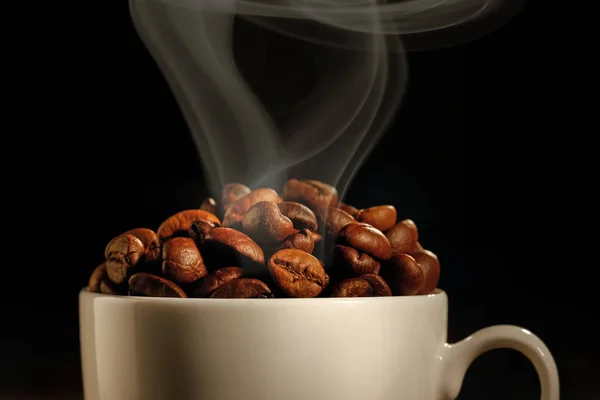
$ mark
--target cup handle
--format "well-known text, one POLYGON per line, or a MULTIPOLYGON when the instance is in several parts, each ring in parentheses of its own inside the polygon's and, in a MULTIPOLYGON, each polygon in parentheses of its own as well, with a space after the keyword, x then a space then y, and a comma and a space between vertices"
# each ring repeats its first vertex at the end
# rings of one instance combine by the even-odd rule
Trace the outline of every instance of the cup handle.
POLYGON ((541 400, 559 400, 559 380, 557 368, 554 359, 546 345, 536 336, 528 330, 513 325, 499 325, 481 329, 458 343, 444 345, 439 355, 441 363, 441 394, 439 398, 444 399, 456 399, 460 391, 465 374, 471 363, 480 355, 490 350, 502 348, 509 348, 519 351, 529 359, 534 365, 539 377, 541 385, 541 400))

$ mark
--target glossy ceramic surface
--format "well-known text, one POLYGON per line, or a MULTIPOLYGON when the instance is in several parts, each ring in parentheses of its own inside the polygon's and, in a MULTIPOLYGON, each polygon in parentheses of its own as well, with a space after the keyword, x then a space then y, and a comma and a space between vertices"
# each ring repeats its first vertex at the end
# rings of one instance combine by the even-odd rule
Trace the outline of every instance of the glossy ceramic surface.
POLYGON ((85 400, 301 400, 379 400, 454 399, 458 394, 465 373, 470 363, 481 353, 495 348, 508 347, 522 352, 533 362, 540 376, 543 400, 559 400, 559 383, 555 363, 547 347, 532 333, 516 326, 497 326, 484 329, 456 344, 446 344, 447 314, 447 294, 438 290, 435 295, 406 297, 294 299, 177 299, 113 296, 91 293, 84 289, 80 294, 80 332, 85 400))

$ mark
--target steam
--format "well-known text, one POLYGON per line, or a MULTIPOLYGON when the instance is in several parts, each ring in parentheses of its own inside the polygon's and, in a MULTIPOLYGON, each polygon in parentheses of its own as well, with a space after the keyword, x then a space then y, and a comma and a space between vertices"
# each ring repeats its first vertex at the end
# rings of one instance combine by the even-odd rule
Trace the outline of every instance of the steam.
POLYGON ((224 183, 240 182, 252 187, 270 187, 281 189, 287 177, 317 179, 336 186, 342 196, 356 171, 394 118, 406 90, 408 73, 405 50, 399 35, 416 38, 442 38, 445 46, 453 41, 441 34, 457 27, 468 27, 455 37, 458 42, 487 32, 485 25, 469 31, 469 22, 490 21, 489 16, 495 16, 494 27, 512 16, 518 8, 509 0, 412 0, 390 3, 359 0, 130 0, 131 15, 139 34, 167 80, 187 122, 203 162, 211 192, 218 195, 224 183), (310 94, 292 107, 276 115, 270 115, 242 76, 234 59, 233 46, 234 19, 236 15, 270 30, 315 44, 314 63, 318 76, 310 94))

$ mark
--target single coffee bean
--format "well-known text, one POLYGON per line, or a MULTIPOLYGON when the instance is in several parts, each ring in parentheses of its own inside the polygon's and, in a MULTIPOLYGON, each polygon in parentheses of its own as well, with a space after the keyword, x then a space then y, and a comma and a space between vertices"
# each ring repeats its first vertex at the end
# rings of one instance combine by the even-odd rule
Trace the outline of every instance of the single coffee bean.
POLYGON ((332 186, 316 180, 304 180, 290 179, 285 186, 285 200, 288 201, 298 202, 304 204, 314 211, 319 211, 338 204, 339 197, 336 188, 332 186))
POLYGON ((225 217, 231 214, 237 214, 242 216, 254 205, 262 201, 270 201, 277 204, 277 203, 281 202, 281 199, 276 191, 272 189, 268 188, 259 188, 240 198, 231 204, 225 213, 225 217))
POLYGON ((126 294, 127 290, 126 285, 117 285, 110 281, 107 274, 106 267, 106 263, 103 263, 97 267, 96 267, 89 279, 88 290, 91 292, 107 294, 112 295, 121 295, 126 294))
POLYGON ((158 276, 148 273, 140 272, 131 276, 128 282, 130 293, 132 295, 155 297, 167 297, 186 298, 187 296, 183 290, 173 282, 158 276))
POLYGON ((264 264, 265 262, 263 251, 260 246, 244 233, 230 228, 218 227, 209 232, 201 243, 201 247, 202 251, 207 253, 212 260, 214 265, 224 266, 231 265, 238 265, 243 266, 249 261, 256 264, 264 264))
POLYGON ((314 249, 314 242, 312 234, 312 231, 305 228, 295 233, 294 233, 285 239, 285 240, 281 245, 278 250, 285 249, 297 249, 302 250, 308 253, 312 253, 314 249))
POLYGON ((135 271, 139 265, 145 251, 143 243, 136 237, 129 234, 125 234, 117 237, 109 242, 105 250, 106 266, 107 274, 110 280, 116 284, 124 284, 127 280, 135 271))
POLYGON ((355 217, 357 221, 369 224, 370 225, 383 232, 393 227, 396 222, 397 214, 395 207, 390 205, 381 205, 360 210, 355 217))
POLYGON ((413 257, 407 254, 401 253, 392 256, 389 263, 389 268, 385 268, 389 273, 388 283, 389 281, 394 295, 410 296, 418 294, 423 285, 425 275, 424 274, 424 270, 413 257))
POLYGON ((251 192, 251 189, 244 185, 239 183, 229 183, 224 186, 222 193, 221 203, 225 209, 232 203, 245 196, 251 192))
POLYGON ((215 223, 217 226, 221 224, 220 220, 213 214, 206 211, 201 210, 186 210, 175 214, 164 221, 157 230, 157 234, 161 243, 172 237, 187 237, 190 226, 193 221, 200 220, 206 220, 215 223))
POLYGON ((217 215, 217 212, 218 208, 216 202, 213 198, 207 198, 201 203, 200 210, 202 210, 208 212, 212 214, 217 215))
POLYGON ((204 220, 198 220, 192 222, 189 229, 188 233, 189 237, 193 239, 196 243, 200 243, 209 232, 217 226, 212 222, 204 220))
POLYGON ((432 252, 428 250, 424 250, 410 254, 421 267, 423 269, 424 277, 423 284, 417 294, 420 295, 426 295, 434 292, 439 282, 440 274, 440 265, 438 257, 432 252))
POLYGON ((343 275, 356 276, 367 274, 378 274, 380 270, 381 264, 365 253, 360 253, 353 248, 341 245, 335 245, 334 260, 333 258, 334 267, 342 271, 343 275))
POLYGON ((366 274, 356 278, 349 278, 344 280, 338 284, 332 294, 333 297, 377 297, 390 296, 392 295, 391 290, 385 281, 380 276, 372 274, 366 274))
POLYGON ((161 255, 160 243, 157 234, 153 230, 145 228, 136 228, 123 233, 135 236, 143 243, 144 247, 144 263, 149 264, 154 263, 160 259, 161 255))
POLYGON ((165 276, 173 281, 183 284, 188 284, 196 281, 205 276, 208 272, 203 259, 193 239, 186 237, 176 237, 166 241, 163 245, 162 254, 163 258, 162 271, 165 276))
POLYGON ((380 231, 369 225, 364 223, 351 223, 342 228, 339 235, 343 243, 360 251, 366 253, 371 256, 382 260, 386 260, 390 258, 392 254, 392 250, 389 242, 385 235, 380 231))
POLYGON ((261 201, 249 208, 242 220, 242 230, 251 238, 258 243, 264 244, 281 242, 293 233, 294 228, 291 220, 282 214, 277 204, 269 201, 261 201))
POLYGON ((210 294, 210 298, 272 298, 273 296, 271 291, 265 283, 257 279, 247 278, 240 278, 242 279, 237 279, 224 284, 210 294))
POLYGON ((88 290, 91 292, 100 293, 100 282, 107 277, 106 270, 106 266, 104 262, 94 269, 89 279, 88 286, 88 290))
POLYGON ((313 211, 305 205, 295 202, 286 202, 288 201, 278 204, 281 213, 292 221, 294 228, 300 230, 305 228, 312 231, 316 231, 318 227, 317 219, 313 211))
POLYGON ((340 209, 335 207, 329 207, 323 214, 323 219, 326 225, 327 229, 327 233, 334 236, 338 235, 342 228, 351 223, 357 222, 351 215, 340 209))
POLYGON ((304 251, 296 249, 284 249, 275 253, 270 259, 268 264, 270 273, 277 286, 290 297, 301 298, 310 298, 317 297, 329 283, 329 278, 319 260, 310 254, 304 251))
POLYGON ((191 290, 191 297, 207 297, 214 291, 225 284, 230 282, 243 276, 243 269, 238 267, 225 267, 208 274, 197 282, 191 290))
POLYGON ((358 209, 350 205, 340 202, 337 207, 338 208, 346 212, 353 217, 356 218, 357 215, 359 211, 358 209))
POLYGON ((417 245, 418 241, 418 230, 416 225, 411 219, 406 219, 399 222, 385 232, 385 234, 389 241, 394 253, 408 253, 419 250, 420 245, 417 245))

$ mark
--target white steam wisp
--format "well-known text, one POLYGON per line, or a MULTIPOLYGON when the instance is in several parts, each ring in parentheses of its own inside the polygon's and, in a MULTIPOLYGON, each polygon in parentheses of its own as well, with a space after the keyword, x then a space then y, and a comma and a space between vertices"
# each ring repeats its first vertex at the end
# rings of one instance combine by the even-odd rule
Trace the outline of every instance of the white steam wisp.
MULTIPOLYGON (((507 0, 416 0, 389 2, 359 0, 130 0, 131 15, 139 34, 167 80, 185 117, 198 149, 212 193, 218 195, 224 183, 241 182, 253 188, 264 186, 280 189, 288 176, 303 179, 317 179, 336 186, 342 197, 356 171, 395 116, 406 89, 408 72, 405 52, 400 36, 436 35, 446 45, 453 41, 443 33, 500 15, 491 26, 512 16, 520 2, 507 0), (273 31, 310 42, 315 46, 313 62, 317 76, 309 94, 295 105, 276 115, 270 115, 256 94, 244 80, 234 58, 233 35, 235 16, 273 31)), ((488 30, 480 25, 466 35, 471 38, 488 30)), ((457 41, 464 40, 465 35, 457 35, 457 41)))

